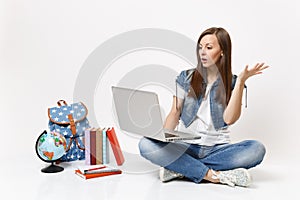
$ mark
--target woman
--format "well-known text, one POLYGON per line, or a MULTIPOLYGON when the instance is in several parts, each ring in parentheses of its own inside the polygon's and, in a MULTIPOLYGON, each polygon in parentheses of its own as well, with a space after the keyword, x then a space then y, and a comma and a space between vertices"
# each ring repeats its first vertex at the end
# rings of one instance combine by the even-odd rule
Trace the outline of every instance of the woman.
POLYGON ((234 123, 239 119, 241 112, 242 98, 246 80, 251 77, 260 73, 269 66, 259 63, 249 69, 247 65, 244 70, 238 76, 232 75, 231 64, 231 40, 227 31, 222 28, 213 27, 206 30, 201 34, 198 41, 197 52, 198 64, 196 68, 182 71, 176 80, 177 84, 176 96, 173 97, 173 103, 172 108, 165 121, 164 128, 174 130, 177 126, 182 131, 188 131, 200 136, 201 139, 178 142, 163 142, 144 137, 139 143, 139 147, 141 155, 155 164, 161 166, 160 173, 160 179, 164 182, 172 180, 176 178, 184 177, 191 180, 196 183, 206 180, 215 183, 219 183, 248 187, 251 182, 251 177, 247 169, 251 168, 261 163, 265 154, 265 147, 260 142, 253 140, 248 140, 233 144, 230 142, 228 126, 234 123))

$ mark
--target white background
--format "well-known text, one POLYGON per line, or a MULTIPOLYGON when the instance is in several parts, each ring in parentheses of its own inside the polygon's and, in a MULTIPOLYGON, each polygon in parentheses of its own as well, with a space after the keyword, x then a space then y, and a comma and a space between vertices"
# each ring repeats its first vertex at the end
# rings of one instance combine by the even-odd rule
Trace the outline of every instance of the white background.
MULTIPOLYGON (((142 28, 157 28, 171 30, 182 34, 196 41, 202 31, 213 26, 220 26, 225 28, 231 36, 233 47, 233 73, 238 74, 247 63, 251 66, 257 62, 264 62, 271 66, 262 74, 247 81, 248 89, 248 108, 244 109, 241 118, 232 128, 232 138, 234 142, 244 139, 257 139, 264 143, 267 148, 266 162, 277 163, 299 161, 299 102, 300 98, 299 63, 300 27, 299 0, 253 0, 249 1, 219 0, 190 0, 182 1, 166 0, 162 1, 156 0, 147 1, 133 0, 120 1, 62 0, 43 1, 37 0, 1 0, 0 5, 0 84, 1 97, 0 101, 1 143, 0 147, 2 160, 11 159, 37 160, 33 164, 41 163, 35 154, 34 147, 36 138, 48 125, 47 108, 56 105, 57 100, 62 99, 72 102, 74 86, 81 67, 91 52, 108 39, 124 32, 142 28)), ((150 52, 153 57, 153 63, 149 57, 146 63, 143 59, 145 55, 132 55, 117 62, 125 64, 124 70, 135 62, 140 65, 152 63, 157 64, 165 64, 179 72, 184 62, 167 55, 150 52)), ((100 123, 117 126, 107 119, 103 119, 100 123)), ((116 82, 115 78, 111 77, 111 82, 107 81, 103 84, 112 84, 116 82)), ((103 94, 110 103, 112 94, 103 94)), ((125 136, 120 143, 127 149, 125 136)), ((101 106, 107 106, 95 103, 95 108, 101 110, 101 106)), ((171 104, 171 93, 165 96, 170 99, 171 104)), ((105 113, 111 119, 112 113, 105 113)), ((100 98, 99 94, 95 94, 95 98, 100 98)))

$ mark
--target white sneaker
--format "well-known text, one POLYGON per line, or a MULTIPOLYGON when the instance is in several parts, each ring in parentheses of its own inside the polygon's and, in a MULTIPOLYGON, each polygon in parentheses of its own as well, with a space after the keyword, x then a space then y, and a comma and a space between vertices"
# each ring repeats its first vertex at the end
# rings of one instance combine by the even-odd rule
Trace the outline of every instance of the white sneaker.
POLYGON ((177 178, 183 178, 183 175, 179 173, 166 169, 162 167, 160 169, 159 176, 161 181, 163 182, 167 182, 177 178))
POLYGON ((220 181, 220 183, 226 184, 233 187, 236 185, 237 186, 247 187, 251 184, 252 180, 251 176, 248 171, 247 169, 242 168, 238 168, 236 169, 225 171, 220 171, 219 175, 218 173, 217 175, 215 171, 211 171, 213 172, 213 178, 215 179, 219 179, 220 181))

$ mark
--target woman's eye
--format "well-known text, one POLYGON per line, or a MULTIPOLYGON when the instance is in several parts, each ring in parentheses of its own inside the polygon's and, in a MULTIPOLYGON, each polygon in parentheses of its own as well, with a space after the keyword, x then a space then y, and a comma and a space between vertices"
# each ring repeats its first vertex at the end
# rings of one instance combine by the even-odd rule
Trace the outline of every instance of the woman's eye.
POLYGON ((208 46, 207 49, 212 49, 212 47, 210 46, 208 46))

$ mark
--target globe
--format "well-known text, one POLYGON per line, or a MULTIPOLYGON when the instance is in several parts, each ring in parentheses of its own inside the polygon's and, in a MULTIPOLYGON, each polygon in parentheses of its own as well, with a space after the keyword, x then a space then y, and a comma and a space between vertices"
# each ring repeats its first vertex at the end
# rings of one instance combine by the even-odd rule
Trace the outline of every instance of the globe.
POLYGON ((46 130, 37 138, 35 149, 37 154, 39 158, 45 162, 47 162, 51 163, 51 165, 47 167, 42 169, 41 171, 47 173, 53 173, 63 171, 63 168, 53 164, 57 161, 65 154, 67 147, 67 143, 65 138, 62 134, 55 132, 47 132, 46 130))

